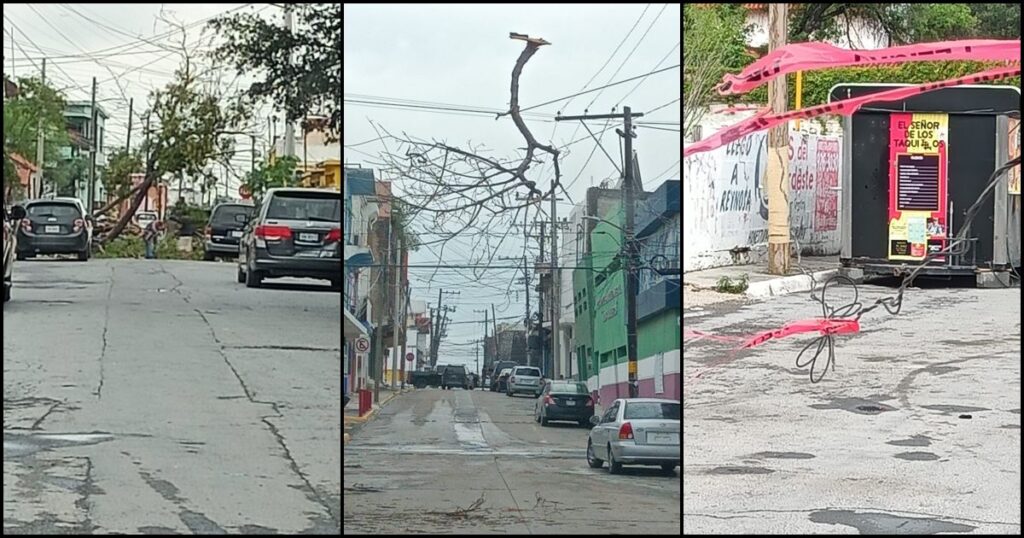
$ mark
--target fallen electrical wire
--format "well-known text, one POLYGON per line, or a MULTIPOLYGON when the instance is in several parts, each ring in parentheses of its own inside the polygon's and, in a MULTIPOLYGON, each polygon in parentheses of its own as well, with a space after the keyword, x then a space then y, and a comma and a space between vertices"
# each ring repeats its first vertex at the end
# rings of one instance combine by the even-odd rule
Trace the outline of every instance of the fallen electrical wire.
MULTIPOLYGON (((889 314, 896 315, 901 311, 905 292, 924 267, 937 257, 961 255, 967 252, 969 243, 968 235, 973 221, 985 200, 1003 174, 1021 162, 1021 157, 1017 156, 996 169, 990 176, 986 187, 965 214, 965 219, 954 238, 946 248, 929 254, 904 278, 894 295, 881 298, 866 306, 859 302, 859 291, 855 282, 847 276, 841 275, 832 276, 821 285, 821 296, 814 296, 813 276, 811 297, 822 305, 823 319, 832 320, 852 320, 858 322, 863 315, 882 306, 889 314), (837 307, 830 307, 826 295, 829 287, 844 283, 853 289, 853 298, 850 302, 837 307)), ((835 369, 835 345, 833 333, 825 333, 804 347, 797 356, 796 363, 798 368, 810 366, 810 378, 813 383, 820 382, 829 366, 835 369), (818 360, 826 350, 825 363, 820 375, 815 379, 815 370, 818 360), (816 347, 814 354, 802 361, 804 355, 811 347, 816 347)))
POLYGON ((855 281, 844 275, 834 275, 820 284, 820 295, 814 295, 819 286, 811 273, 804 272, 812 281, 811 298, 822 306, 822 318, 792 322, 778 329, 762 332, 748 338, 710 334, 698 331, 685 331, 683 336, 726 342, 744 342, 727 356, 711 364, 690 379, 697 379, 710 369, 736 359, 739 351, 752 348, 771 340, 805 332, 820 332, 819 336, 803 347, 796 357, 796 367, 801 368, 809 367, 809 376, 812 383, 820 382, 830 366, 834 373, 836 360, 835 347, 835 335, 858 332, 861 316, 882 306, 889 314, 896 315, 901 311, 905 292, 924 267, 937 257, 962 255, 968 251, 970 228, 982 205, 1002 175, 1015 166, 1019 166, 1022 159, 1018 155, 992 172, 986 187, 965 214, 965 219, 954 238, 946 248, 928 254, 903 280, 894 295, 881 298, 866 306, 860 300, 860 291, 855 281), (852 298, 844 304, 832 306, 828 299, 829 290, 841 286, 852 289, 852 298), (818 369, 818 361, 823 358, 825 364, 818 369), (813 354, 807 354, 813 348, 813 354))

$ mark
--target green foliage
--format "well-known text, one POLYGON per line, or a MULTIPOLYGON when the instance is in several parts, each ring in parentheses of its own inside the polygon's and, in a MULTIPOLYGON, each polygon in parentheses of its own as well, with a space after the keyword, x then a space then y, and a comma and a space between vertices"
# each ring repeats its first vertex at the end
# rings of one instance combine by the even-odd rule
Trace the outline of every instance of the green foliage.
MULTIPOLYGON (((828 91, 838 83, 887 83, 920 84, 945 80, 960 77, 1001 65, 992 63, 969 61, 944 61, 942 62, 908 62, 903 64, 842 68, 803 72, 801 108, 827 103, 828 91)), ((763 85, 743 96, 738 97, 738 101, 750 103, 767 103, 767 86, 763 85)), ((789 111, 796 108, 795 98, 796 92, 795 75, 788 75, 789 111)), ((1020 76, 987 83, 998 85, 1020 85, 1020 76)))
POLYGON ((144 172, 143 155, 137 150, 129 152, 123 146, 112 150, 108 158, 108 162, 101 177, 107 192, 113 196, 123 196, 128 194, 132 187, 130 175, 144 172))
MULTIPOLYGON (((145 257, 145 243, 140 235, 123 235, 105 244, 93 254, 95 258, 118 258, 141 259, 145 257)), ((156 254, 158 259, 190 260, 194 261, 203 259, 204 249, 204 243, 197 238, 193 238, 193 248, 191 253, 179 251, 177 245, 177 238, 172 234, 166 234, 158 241, 156 254)))
POLYGON ((247 92, 249 97, 282 103, 290 120, 298 120, 309 114, 321 114, 327 117, 328 134, 335 136, 340 133, 341 119, 341 95, 342 3, 304 4, 295 3, 285 8, 294 10, 295 31, 290 31, 277 22, 267 20, 259 15, 251 13, 240 13, 214 19, 209 23, 227 42, 214 52, 215 58, 229 62, 240 72, 260 76, 261 80, 251 84, 247 92))
POLYGON ((912 42, 918 43, 968 38, 977 34, 978 20, 973 14, 968 4, 950 3, 924 3, 914 4, 912 9, 908 10, 906 20, 907 31, 912 42))
POLYGON ((71 159, 62 159, 54 166, 47 170, 47 180, 54 185, 57 196, 68 196, 73 197, 78 196, 78 191, 75 184, 83 185, 87 181, 88 167, 89 164, 87 159, 81 156, 77 156, 71 159))
MULTIPOLYGON (((893 45, 970 38, 1020 38, 1019 16, 1021 4, 955 3, 895 3, 881 4, 859 3, 806 3, 789 5, 789 42, 799 42, 836 39, 854 31, 856 23, 865 23, 872 30, 887 37, 893 45)), ((858 30, 863 30, 863 24, 858 24, 858 30)))
MULTIPOLYGON (((59 148, 69 142, 63 113, 67 105, 62 95, 55 89, 43 84, 38 78, 22 78, 18 80, 19 92, 17 97, 3 102, 4 166, 5 187, 8 178, 12 178, 12 186, 18 182, 14 180, 16 169, 9 155, 16 153, 31 161, 35 162, 40 125, 45 138, 44 151, 44 163, 59 162, 59 148)), ((49 174, 44 170, 44 176, 49 174)))
POLYGON ((140 236, 136 235, 121 236, 103 245, 101 249, 97 250, 93 255, 98 258, 143 258, 145 253, 145 247, 144 242, 140 236))
POLYGON ((722 276, 715 285, 715 290, 722 293, 741 294, 749 288, 748 275, 744 274, 737 280, 733 281, 729 276, 722 276))
POLYGON ((256 169, 246 174, 245 183, 251 190, 253 197, 259 199, 268 189, 278 187, 294 186, 294 179, 298 158, 293 156, 284 156, 276 159, 271 163, 260 163, 256 169))
POLYGON ((975 37, 982 38, 1007 39, 1020 39, 1021 35, 1020 17, 1021 3, 972 3, 967 5, 978 22, 975 37))
POLYGON ((726 72, 740 70, 752 60, 746 53, 745 40, 748 29, 745 25, 745 11, 739 4, 703 5, 684 4, 683 81, 684 110, 683 137, 700 121, 708 104, 716 99, 715 87, 726 72))

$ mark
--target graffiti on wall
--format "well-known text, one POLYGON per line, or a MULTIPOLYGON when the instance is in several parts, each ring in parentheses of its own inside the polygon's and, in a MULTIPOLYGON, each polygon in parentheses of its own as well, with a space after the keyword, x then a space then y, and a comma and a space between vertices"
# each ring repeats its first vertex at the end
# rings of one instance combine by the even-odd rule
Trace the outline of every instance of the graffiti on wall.
MULTIPOLYGON (((729 251, 733 249, 759 247, 767 244, 768 201, 765 186, 767 167, 767 133, 759 132, 732 142, 712 152, 694 154, 684 160, 684 216, 683 220, 684 270, 693 270, 732 263, 729 251)), ((834 137, 801 133, 790 130, 788 181, 789 190, 791 237, 804 253, 833 254, 839 251, 838 216, 838 197, 840 157, 840 139, 834 137)))

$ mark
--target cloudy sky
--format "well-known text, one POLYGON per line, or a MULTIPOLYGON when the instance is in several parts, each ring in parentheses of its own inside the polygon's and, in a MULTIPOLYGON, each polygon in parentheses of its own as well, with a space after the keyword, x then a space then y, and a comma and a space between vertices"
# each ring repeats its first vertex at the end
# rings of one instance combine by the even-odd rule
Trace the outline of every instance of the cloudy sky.
MULTIPOLYGON (((345 5, 344 10, 344 159, 371 167, 385 150, 373 125, 416 139, 439 140, 464 148, 468 142, 487 147, 489 158, 513 160, 522 156, 523 138, 508 117, 496 121, 493 113, 476 113, 472 110, 498 111, 508 109, 510 74, 524 42, 509 40, 509 31, 546 39, 552 45, 541 47, 527 64, 520 80, 520 104, 524 108, 680 64, 681 13, 678 4, 578 5, 515 5, 479 6, 457 5, 345 5), (435 110, 424 106, 441 106, 457 110, 435 110)), ((678 179, 680 166, 680 72, 678 68, 531 110, 523 115, 539 142, 558 146, 563 152, 561 169, 568 196, 560 195, 558 215, 565 218, 582 199, 587 188, 618 176, 615 166, 620 162, 619 139, 612 128, 601 137, 603 152, 578 122, 557 124, 551 120, 559 110, 566 115, 609 113, 613 107, 630 106, 634 112, 651 112, 637 122, 651 122, 639 128, 633 145, 638 152, 646 191, 653 190, 666 179, 678 179)), ((480 270, 459 267, 411 268, 412 297, 436 305, 438 287, 460 293, 445 300, 457 309, 438 362, 474 364, 475 340, 483 335, 481 310, 494 304, 499 320, 520 322, 525 312, 525 286, 514 281, 522 275, 506 267, 515 263, 501 258, 524 256, 523 229, 511 227, 511 217, 499 226, 463 234, 442 247, 437 233, 454 229, 420 215, 412 227, 428 245, 413 254, 410 264, 447 266, 470 265, 496 268, 480 270)), ((546 189, 551 179, 551 166, 536 166, 527 175, 546 189)), ((540 214, 532 209, 526 219, 550 218, 546 201, 540 214)), ((539 244, 531 239, 527 255, 532 263, 539 244)), ((595 134, 607 125, 603 122, 588 122, 595 134)), ((399 180, 397 190, 400 195, 408 185, 399 180)))
MULTIPOLYGON (((185 42, 188 49, 196 54, 211 51, 210 31, 205 28, 205 21, 225 13, 256 12, 271 20, 282 21, 281 9, 267 4, 232 4, 206 3, 184 4, 5 4, 3 8, 4 48, 4 73, 10 78, 39 76, 43 58, 47 59, 46 79, 72 101, 89 101, 93 76, 97 77, 97 101, 109 116, 105 141, 107 146, 123 146, 128 136, 129 99, 134 98, 134 122, 132 126, 132 146, 137 145, 142 136, 141 114, 147 107, 149 92, 172 82, 174 70, 181 65, 180 49, 183 36, 177 25, 186 26, 185 42)), ((227 70, 216 74, 221 87, 242 87, 249 79, 227 70)), ((273 111, 266 105, 254 119, 252 128, 269 141, 267 118, 273 111)), ((249 144, 246 140, 234 162, 240 174, 247 171, 250 163, 249 144)), ((239 182, 233 180, 228 186, 233 193, 239 182)))

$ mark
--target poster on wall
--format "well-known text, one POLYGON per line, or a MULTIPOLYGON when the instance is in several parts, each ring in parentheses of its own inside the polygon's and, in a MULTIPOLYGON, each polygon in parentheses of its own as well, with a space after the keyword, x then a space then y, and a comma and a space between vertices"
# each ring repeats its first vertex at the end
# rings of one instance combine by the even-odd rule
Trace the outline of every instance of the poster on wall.
POLYGON ((928 253, 942 250, 947 245, 947 184, 948 118, 947 114, 893 113, 890 117, 888 260, 922 260, 928 253))

